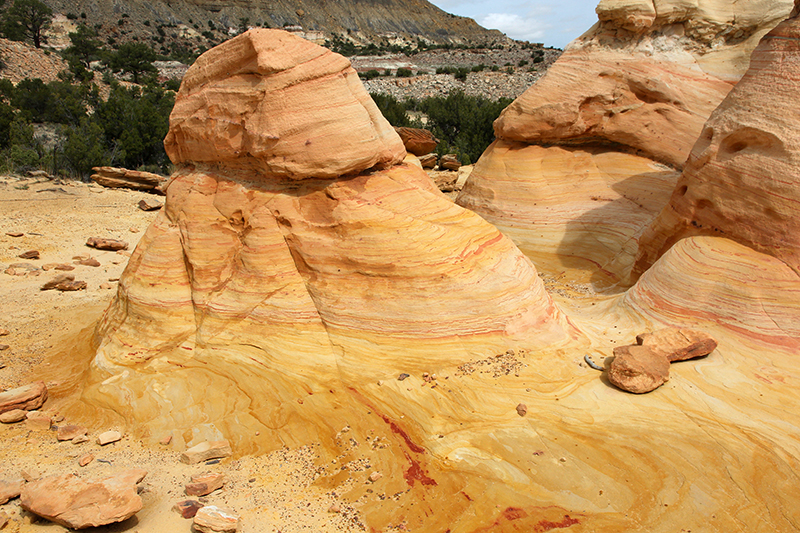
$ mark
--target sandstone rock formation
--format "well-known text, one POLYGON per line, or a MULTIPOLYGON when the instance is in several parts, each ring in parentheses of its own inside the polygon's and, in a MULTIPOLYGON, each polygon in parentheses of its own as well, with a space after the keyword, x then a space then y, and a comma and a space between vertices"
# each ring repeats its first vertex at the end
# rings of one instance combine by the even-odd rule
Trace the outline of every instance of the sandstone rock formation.
POLYGON ((723 237, 695 236, 679 241, 639 278, 637 282, 623 297, 624 305, 649 318, 672 324, 694 323, 700 326, 717 325, 753 342, 791 352, 800 350, 800 277, 784 262, 723 237))
POLYGON ((610 283, 626 279, 635 255, 637 238, 666 202, 703 123, 746 70, 749 57, 761 36, 783 19, 791 8, 791 0, 746 0, 733 4, 711 0, 688 2, 676 0, 602 0, 597 9, 600 22, 573 43, 539 82, 512 103, 495 123, 496 140, 480 160, 457 201, 506 231, 526 253, 556 253, 589 270, 600 270, 599 277, 610 283))
POLYGON ((729 238, 782 260, 800 275, 800 219, 797 215, 800 204, 800 143, 797 132, 800 122, 792 110, 800 94, 800 70, 796 63, 800 55, 795 42, 800 36, 800 20, 792 17, 767 34, 753 53, 749 71, 710 117, 694 147, 690 158, 668 204, 642 237, 634 275, 640 274, 680 239, 693 235, 711 235, 729 238))
POLYGON ((537 348, 565 337, 565 326, 529 260, 493 226, 444 198, 417 164, 404 163, 404 144, 372 103, 346 59, 301 39, 276 30, 252 30, 201 56, 187 73, 177 98, 165 147, 179 168, 166 186, 166 204, 140 242, 119 282, 119 293, 97 328, 99 345, 84 398, 94 405, 108 406, 139 422, 139 431, 154 436, 175 430, 174 447, 227 437, 238 453, 253 448, 259 431, 272 435, 258 446, 300 442, 309 433, 336 433, 350 401, 343 391, 405 371, 429 370, 430 366, 461 361, 475 353, 505 349, 522 342, 537 348))

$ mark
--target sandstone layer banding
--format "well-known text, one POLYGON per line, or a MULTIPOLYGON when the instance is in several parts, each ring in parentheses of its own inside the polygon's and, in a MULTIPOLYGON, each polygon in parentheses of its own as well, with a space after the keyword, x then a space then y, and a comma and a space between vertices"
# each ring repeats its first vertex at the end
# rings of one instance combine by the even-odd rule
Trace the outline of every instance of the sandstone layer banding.
POLYGON ((676 180, 706 120, 747 69, 749 56, 762 36, 790 13, 791 0, 722 2, 714 0, 683 0, 637 1, 603 0, 597 8, 599 23, 572 44, 539 82, 512 103, 495 123, 496 140, 478 163, 456 202, 480 214, 506 232, 537 264, 556 263, 551 269, 577 265, 594 272, 593 281, 602 285, 627 280, 642 231, 667 202, 676 180))

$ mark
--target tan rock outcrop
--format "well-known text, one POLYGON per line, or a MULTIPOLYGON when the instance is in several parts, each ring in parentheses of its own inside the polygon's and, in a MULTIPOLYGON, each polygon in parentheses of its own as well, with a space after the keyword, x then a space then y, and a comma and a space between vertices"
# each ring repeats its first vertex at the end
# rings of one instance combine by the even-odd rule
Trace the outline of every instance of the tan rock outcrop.
POLYGON ((609 283, 626 279, 633 263, 638 237, 669 199, 669 192, 706 120, 746 70, 749 56, 761 37, 790 12, 791 0, 723 2, 716 0, 609 0, 602 0, 597 9, 600 22, 571 44, 543 78, 512 103, 495 122, 496 141, 478 163, 456 202, 475 211, 511 235, 522 248, 569 257, 588 270, 600 270, 609 283), (606 174, 603 184, 596 179, 599 169, 606 168, 609 154, 615 158, 613 176, 606 174), (641 188, 654 180, 660 182, 655 189, 641 188), (581 249, 570 252, 572 242, 580 242, 581 249), (505 211, 510 204, 515 206, 514 214, 505 211), (538 151, 525 150, 525 146, 536 146, 538 151), (567 196, 565 204, 553 199, 567 196), (563 238, 551 241, 546 235, 563 238))
POLYGON ((668 204, 642 237, 634 274, 638 276, 680 239, 692 235, 724 236, 776 257, 800 274, 800 218, 796 215, 800 209, 800 140, 797 133, 800 122, 793 109, 800 94, 800 51, 795 44, 800 37, 800 20, 793 18, 782 23, 765 36, 753 54, 749 71, 708 120, 668 204))
POLYGON ((119 292, 97 329, 99 344, 85 400, 123 412, 155 436, 174 431, 176 447, 228 437, 235 452, 252 445, 258 431, 280 432, 270 443, 300 442, 310 432, 335 432, 347 400, 340 392, 395 374, 463 361, 473 352, 504 350, 519 343, 538 348, 563 338, 567 329, 530 261, 496 228, 442 196, 418 164, 402 163, 406 153, 398 136, 378 112, 345 59, 288 34, 271 30, 251 30, 201 57, 188 73, 177 99, 166 147, 179 168, 166 187, 166 204, 140 242, 120 280, 119 292))
POLYGON ((292 179, 331 178, 357 173, 373 167, 384 168, 400 162, 405 157, 405 147, 364 89, 347 59, 322 47, 283 31, 259 29, 250 31, 202 55, 185 74, 172 114, 165 147, 173 163, 202 163, 223 164, 252 169, 261 174, 292 179))

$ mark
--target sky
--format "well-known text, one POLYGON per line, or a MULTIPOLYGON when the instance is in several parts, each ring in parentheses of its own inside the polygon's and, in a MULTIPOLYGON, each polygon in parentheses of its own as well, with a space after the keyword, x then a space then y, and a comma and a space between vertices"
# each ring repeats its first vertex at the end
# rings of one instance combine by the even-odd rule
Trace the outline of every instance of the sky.
POLYGON ((591 27, 597 20, 595 8, 599 0, 476 0, 430 0, 433 4, 447 12, 475 19, 478 24, 489 29, 498 29, 513 39, 544 43, 547 46, 562 48, 591 27))

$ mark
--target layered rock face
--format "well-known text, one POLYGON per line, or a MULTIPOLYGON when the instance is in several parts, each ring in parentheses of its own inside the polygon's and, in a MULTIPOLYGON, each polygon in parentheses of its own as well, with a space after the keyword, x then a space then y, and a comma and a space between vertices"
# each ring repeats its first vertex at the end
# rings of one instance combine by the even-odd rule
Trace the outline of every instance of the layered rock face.
POLYGON ((797 114, 792 111, 800 94, 800 70, 797 65, 800 52, 797 42, 800 37, 800 21, 792 17, 766 35, 753 54, 750 70, 711 116, 694 146, 691 156, 668 204, 642 237, 634 275, 639 275, 681 238, 693 235, 713 235, 729 238, 784 261, 795 272, 800 273, 800 220, 797 215, 800 208, 800 145, 797 114))
POLYGON ((752 0, 731 4, 712 0, 682 1, 603 1, 597 8, 600 23, 572 43, 544 77, 508 107, 494 125, 497 139, 478 163, 457 201, 480 214, 511 235, 522 249, 576 257, 586 268, 603 270, 609 283, 625 279, 633 262, 638 236, 664 205, 705 121, 747 69, 748 59, 759 39, 789 13, 792 2, 752 0), (569 253, 573 240, 589 244, 574 253, 569 253), (614 158, 613 173, 604 172, 609 158, 614 158))
POLYGON ((417 165, 403 163, 406 152, 400 139, 376 108, 344 58, 279 30, 252 30, 203 55, 188 72, 177 98, 165 146, 179 168, 166 186, 166 205, 137 247, 120 282, 119 293, 100 324, 91 385, 83 395, 92 403, 108 406, 143 424, 154 438, 173 427, 181 432, 176 445, 227 436, 239 452, 246 450, 257 430, 286 430, 285 442, 301 442, 309 433, 324 432, 343 422, 330 414, 344 403, 343 388, 490 350, 504 350, 522 342, 542 346, 564 336, 558 312, 529 261, 510 240, 478 216, 449 202, 417 165))

